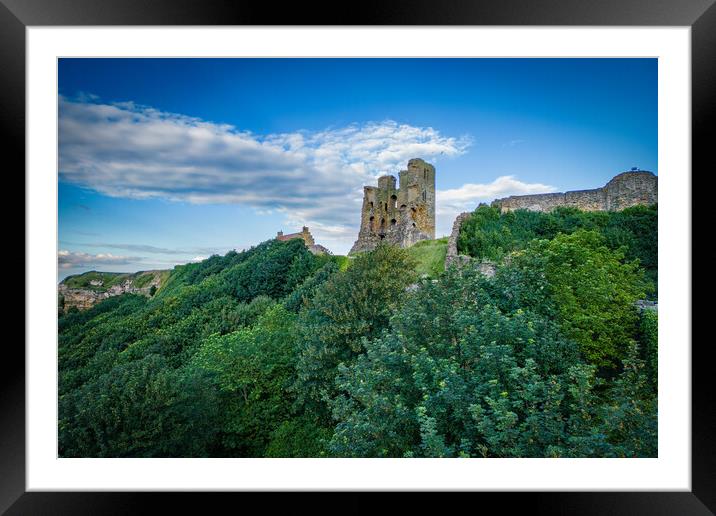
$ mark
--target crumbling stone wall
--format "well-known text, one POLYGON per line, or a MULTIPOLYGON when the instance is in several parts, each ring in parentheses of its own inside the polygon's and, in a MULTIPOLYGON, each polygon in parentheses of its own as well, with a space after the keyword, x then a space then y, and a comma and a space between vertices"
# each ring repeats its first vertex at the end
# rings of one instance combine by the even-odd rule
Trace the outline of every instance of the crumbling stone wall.
MULTIPOLYGON (((514 196, 495 200, 491 205, 499 207, 503 213, 519 209, 547 212, 561 206, 575 207, 585 211, 618 211, 631 206, 656 204, 658 200, 658 178, 652 172, 632 170, 615 176, 602 188, 555 193, 514 196)), ((452 265, 461 265, 472 261, 471 257, 459 254, 457 244, 462 224, 470 217, 471 212, 463 212, 455 219, 449 240, 445 263, 446 268, 452 265)), ((489 276, 494 276, 496 265, 488 261, 484 261, 477 265, 483 273, 489 276)))
POLYGON ((421 159, 416 158, 409 160, 407 169, 399 172, 399 184, 396 189, 396 178, 391 175, 383 176, 378 179, 378 186, 364 186, 364 195, 361 213, 361 223, 358 237, 349 254, 372 250, 382 241, 403 247, 408 247, 421 240, 435 239, 435 167, 421 159))
POLYGON ((493 277, 496 272, 497 263, 487 260, 483 260, 477 263, 471 256, 460 254, 458 250, 458 240, 462 224, 473 214, 469 212, 463 212, 457 216, 453 224, 452 230, 448 240, 448 246, 445 261, 445 269, 453 265, 459 267, 471 263, 483 274, 488 277, 493 277))
POLYGON ((464 255, 460 255, 458 249, 458 240, 462 224, 471 216, 471 212, 463 212, 457 216, 453 224, 452 230, 448 240, 448 244, 445 262, 445 268, 455 264, 458 265, 470 261, 471 257, 464 255))
POLYGON ((656 175, 648 171, 629 171, 620 174, 611 179, 605 186, 597 189, 573 191, 562 193, 555 193, 515 196, 495 200, 492 204, 500 207, 502 212, 524 209, 534 211, 549 211, 561 206, 578 208, 585 211, 617 211, 635 205, 649 205, 657 203, 658 195, 658 180, 656 175))

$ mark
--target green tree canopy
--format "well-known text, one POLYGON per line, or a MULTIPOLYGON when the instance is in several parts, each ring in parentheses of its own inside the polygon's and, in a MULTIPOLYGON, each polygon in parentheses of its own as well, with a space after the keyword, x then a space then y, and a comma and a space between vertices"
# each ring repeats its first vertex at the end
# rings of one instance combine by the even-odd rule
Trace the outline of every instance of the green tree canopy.
POLYGON ((509 293, 494 288, 494 281, 469 268, 449 270, 437 283, 424 282, 391 321, 390 330, 375 339, 362 339, 366 352, 349 365, 340 365, 337 385, 341 394, 330 402, 337 425, 330 444, 331 453, 342 456, 521 457, 608 456, 641 456, 653 453, 657 442, 651 433, 638 438, 639 432, 655 422, 655 408, 650 404, 654 397, 643 382, 639 368, 628 370, 639 378, 623 382, 634 391, 622 396, 621 384, 608 384, 596 377, 596 367, 581 360, 578 344, 562 334, 558 325, 531 309, 509 309, 501 297, 509 293), (624 429, 622 433, 606 432, 613 425, 624 429), (606 408, 598 393, 599 384, 607 400, 606 408))
POLYGON ((334 380, 338 363, 349 363, 364 351, 362 339, 376 337, 388 324, 390 317, 407 296, 406 289, 416 279, 415 263, 406 251, 389 245, 380 245, 373 251, 360 254, 345 272, 331 276, 317 288, 315 294, 299 316, 300 347, 297 366, 297 380, 294 387, 302 401, 313 405, 318 411, 327 414, 322 404, 335 394, 334 380))

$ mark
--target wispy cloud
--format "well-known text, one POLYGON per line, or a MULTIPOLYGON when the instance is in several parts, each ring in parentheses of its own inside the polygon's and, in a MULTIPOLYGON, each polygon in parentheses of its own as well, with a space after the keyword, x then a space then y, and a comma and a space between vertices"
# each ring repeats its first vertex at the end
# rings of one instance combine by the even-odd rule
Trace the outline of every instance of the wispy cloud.
POLYGON ((86 187, 109 196, 140 199, 157 198, 194 203, 241 203, 262 211, 275 211, 284 215, 288 226, 309 225, 319 241, 347 243, 356 237, 363 185, 373 183, 378 176, 388 173, 396 174, 410 158, 419 157, 434 161, 463 154, 472 142, 469 138, 446 136, 431 127, 416 127, 388 120, 328 129, 316 132, 303 131, 268 135, 257 135, 226 124, 218 124, 130 103, 99 103, 95 97, 87 95, 79 99, 60 98, 59 143, 60 179, 86 187))
POLYGON ((58 250, 58 264, 60 268, 66 269, 78 267, 110 266, 115 265, 125 265, 136 262, 141 259, 137 257, 113 255, 109 253, 93 254, 63 250, 58 250))
POLYGON ((231 248, 227 247, 221 247, 212 248, 202 247, 180 248, 166 248, 149 245, 120 243, 90 242, 91 243, 72 242, 63 240, 61 243, 63 245, 77 247, 88 247, 123 250, 132 252, 156 254, 179 255, 188 255, 200 253, 208 255, 226 252, 231 248))

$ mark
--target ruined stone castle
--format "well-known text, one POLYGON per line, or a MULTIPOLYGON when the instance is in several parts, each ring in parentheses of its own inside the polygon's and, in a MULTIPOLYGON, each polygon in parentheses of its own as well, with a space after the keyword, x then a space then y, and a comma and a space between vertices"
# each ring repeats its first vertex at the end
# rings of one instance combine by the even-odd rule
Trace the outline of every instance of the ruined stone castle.
POLYGON ((649 205, 657 203, 658 193, 658 179, 651 171, 633 170, 621 173, 614 177, 603 187, 594 189, 542 194, 514 196, 495 200, 492 204, 500 207, 502 212, 524 209, 532 211, 548 211, 561 206, 578 208, 584 211, 618 211, 631 206, 640 205, 649 205))
POLYGON ((361 215, 361 223, 358 238, 351 249, 349 254, 372 250, 382 241, 402 247, 408 247, 421 240, 435 239, 435 167, 418 158, 409 160, 407 169, 400 171, 398 187, 396 189, 396 178, 391 175, 382 176, 378 180, 378 186, 365 186, 361 215))

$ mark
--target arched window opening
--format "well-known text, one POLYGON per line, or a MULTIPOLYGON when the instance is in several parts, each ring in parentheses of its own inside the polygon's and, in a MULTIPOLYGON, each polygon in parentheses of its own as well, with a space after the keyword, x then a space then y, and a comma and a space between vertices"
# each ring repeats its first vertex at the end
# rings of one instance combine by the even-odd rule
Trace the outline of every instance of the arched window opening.
POLYGON ((396 219, 391 219, 390 224, 392 225, 390 226, 395 226, 396 224, 396 219))
POLYGON ((393 194, 390 198, 391 200, 391 206, 394 210, 395 209, 397 202, 397 196, 393 194))
POLYGON ((404 210, 408 207, 404 204, 403 203, 400 207, 401 210, 404 210))

